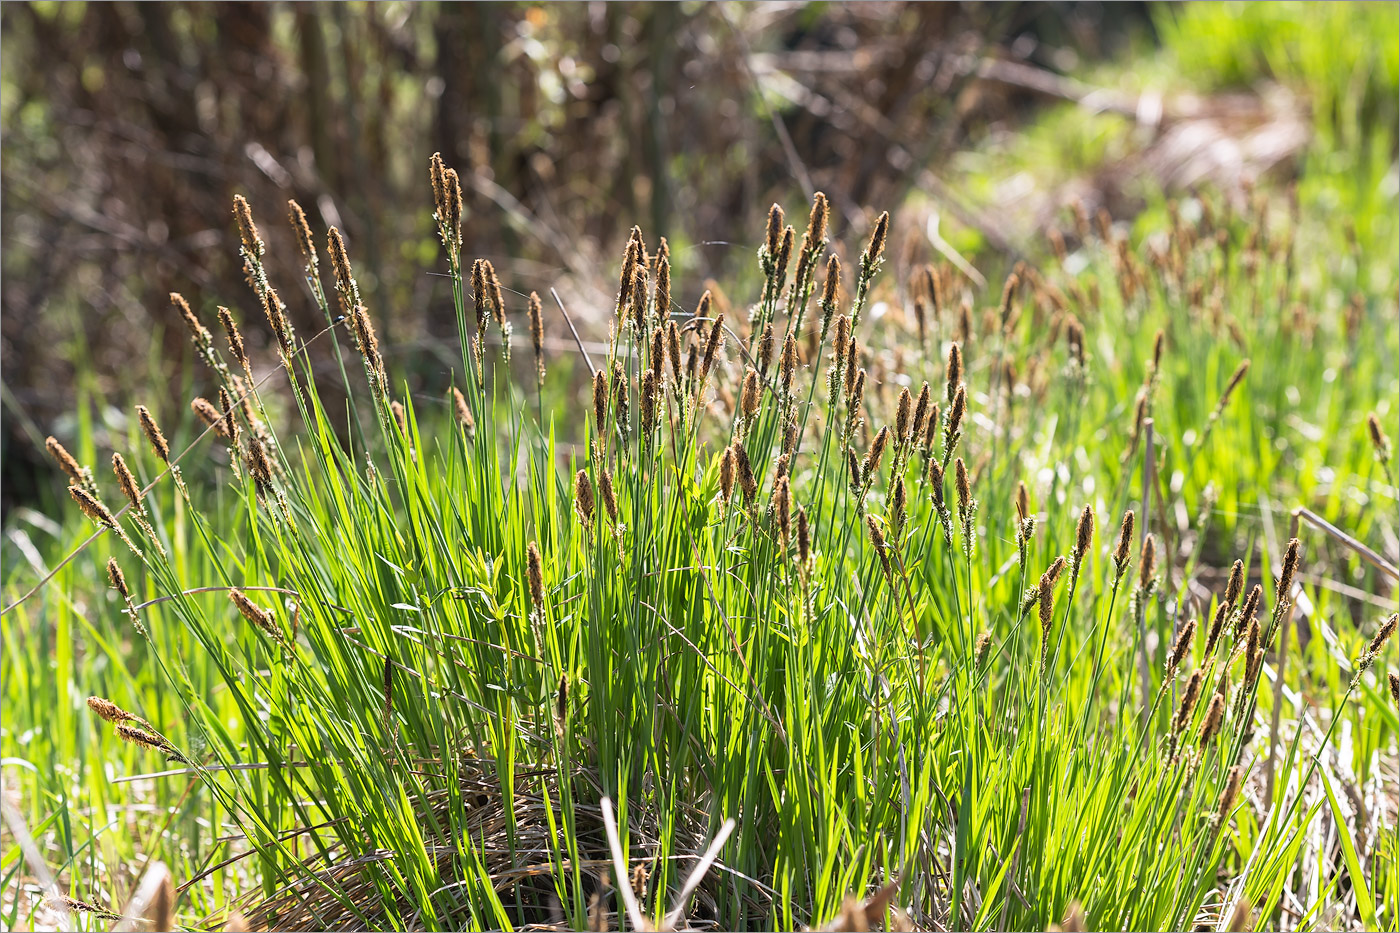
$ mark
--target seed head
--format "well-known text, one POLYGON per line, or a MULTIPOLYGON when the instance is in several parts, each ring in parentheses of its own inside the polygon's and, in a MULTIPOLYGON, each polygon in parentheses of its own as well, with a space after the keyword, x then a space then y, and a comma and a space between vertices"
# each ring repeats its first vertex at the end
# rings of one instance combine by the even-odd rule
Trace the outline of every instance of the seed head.
POLYGON ((1179 631, 1168 659, 1167 670, 1167 677, 1170 678, 1179 668, 1183 660, 1188 656, 1198 624, 1197 619, 1191 618, 1179 631))
POLYGON ((887 241, 890 223, 889 212, 882 212, 878 217, 869 242, 862 256, 862 267, 868 269, 881 258, 887 241))
POLYGON ((978 635, 975 644, 974 660, 975 666, 979 668, 984 664, 990 648, 991 642, 991 634, 984 631, 978 635))
POLYGON ((904 439, 905 443, 921 440, 924 436, 928 418, 930 405, 930 389, 928 383, 924 382, 914 407, 913 421, 910 432, 904 439))
POLYGON ((901 446, 907 444, 911 438, 912 426, 912 408, 913 402, 912 397, 907 387, 901 389, 897 404, 895 427, 896 443, 901 446))
POLYGON ((170 291, 169 296, 173 306, 179 311, 191 335, 191 339, 197 347, 207 347, 211 342, 211 337, 209 332, 195 316, 186 300, 180 293, 170 291))
POLYGON ((1141 557, 1140 568, 1139 586, 1144 591, 1149 588, 1156 574, 1156 543, 1153 535, 1149 534, 1144 537, 1141 557))
POLYGON ((123 723, 116 726, 115 731, 120 738, 127 742, 150 749, 167 753, 171 753, 173 750, 166 741, 149 731, 123 723))
POLYGON ((1000 307, 1000 322, 1004 329, 1011 315, 1016 290, 1021 282, 1019 276, 1014 272, 1009 275, 1004 284, 1000 307))
POLYGON ((1231 610, 1230 605, 1222 601, 1218 605, 1208 631, 1204 657, 1208 659, 1212 656, 1223 630, 1224 623, 1231 610))
POLYGON ((498 326, 504 332, 506 328, 505 310, 502 287, 493 265, 489 260, 482 260, 484 274, 485 274, 491 300, 493 316, 498 326))
POLYGON ((1237 639, 1244 634, 1251 620, 1255 618, 1262 596, 1262 589, 1257 583, 1247 596, 1237 620, 1234 634, 1237 639))
POLYGON ((1296 538, 1291 538, 1287 546, 1282 563, 1281 572, 1276 584, 1276 602, 1280 603, 1287 599, 1291 599, 1291 595, 1293 580, 1300 562, 1301 542, 1296 538))
POLYGON ((658 423, 659 401, 659 387, 660 381, 656 370, 650 368, 643 371, 639 386, 640 428, 644 439, 649 443, 658 423))
POLYGON ((79 485, 69 485, 69 491, 71 496, 77 503, 86 516, 95 523, 108 528, 117 528, 116 519, 103 503, 79 485))
POLYGON ((667 323, 666 334, 666 353, 670 363, 674 381, 679 385, 682 377, 679 329, 672 319, 667 323))
POLYGON ((722 499, 727 503, 731 498, 735 482, 737 466, 736 458, 732 446, 724 449, 720 462, 720 482, 722 499))
POLYGON ((156 455, 163 462, 169 463, 170 448, 168 442, 161 431, 158 425, 146 406, 138 405, 136 409, 142 430, 156 455))
POLYGON ((390 408, 392 416, 400 433, 406 434, 408 430, 406 411, 402 403, 397 400, 393 400, 390 404, 390 408))
POLYGON ((955 343, 950 346, 946 368, 946 397, 948 402, 952 403, 958 388, 962 381, 962 353, 959 345, 955 343))
POLYGON ((454 386, 451 391, 455 417, 459 426, 467 429, 469 434, 474 433, 475 424, 473 416, 461 391, 454 386))
POLYGON ((1242 561, 1236 560, 1233 564, 1226 590, 1225 603, 1233 608, 1242 591, 1244 579, 1242 561))
POLYGON ((1389 672, 1387 676, 1392 701, 1400 708, 1400 677, 1394 672, 1389 672))
POLYGON ((757 360, 760 368, 766 373, 772 358, 773 348, 773 329, 771 321, 765 325, 760 337, 758 347, 757 360))
POLYGON ((229 593, 230 599, 243 617, 266 634, 275 637, 280 637, 280 633, 276 627, 274 614, 271 610, 265 609, 254 603, 238 588, 230 588, 229 593))
POLYGON ((226 388, 221 386, 219 390, 219 406, 223 413, 222 420, 223 432, 230 440, 232 444, 237 445, 240 431, 235 415, 236 408, 226 388))
POLYGON ((1055 581, 1052 574, 1048 571, 1041 576, 1038 586, 1038 592, 1039 620, 1044 638, 1048 638, 1048 634, 1053 622, 1053 589, 1055 581))
POLYGON ((238 363, 245 368, 248 366, 248 359, 243 339, 232 316, 231 311, 226 307, 220 306, 217 311, 220 322, 224 329, 232 353, 238 363))
POLYGON ((255 259, 262 256, 265 248, 253 219, 248 201, 241 195, 234 195, 234 213, 243 246, 255 259))
POLYGON ((1391 458, 1391 442, 1384 432, 1379 418, 1374 411, 1367 414, 1367 426, 1370 439, 1374 449, 1376 458, 1381 462, 1383 466, 1388 464, 1391 458))
POLYGON ((600 466, 598 477, 599 494, 605 510, 609 517, 610 522, 615 525, 618 519, 618 506, 613 481, 610 473, 605 464, 600 466))
POLYGON ((536 612, 542 612, 544 605, 544 594, 541 556, 537 544, 532 541, 527 547, 527 572, 529 591, 533 607, 536 612))
POLYGON ((955 462, 955 483, 958 495, 959 513, 964 514, 969 510, 971 501, 971 488, 969 475, 963 458, 959 457, 955 462))
POLYGON ((795 236, 793 227, 789 225, 784 229, 775 264, 776 277, 779 283, 785 282, 787 269, 790 262, 795 236))
MULTIPOLYGON (((702 392, 723 341, 723 313, 718 313, 710 328, 701 365, 701 369, 698 390, 702 392)), ((701 304, 708 308, 710 294, 708 290, 702 295, 701 304)))
POLYGON ((790 394, 797 360, 797 343, 791 332, 785 339, 780 365, 780 383, 783 395, 786 396, 790 394))
POLYGON ((222 415, 216 407, 206 399, 202 397, 196 397, 191 402, 191 409, 206 425, 214 428, 216 433, 221 436, 228 436, 222 415))
POLYGON ((1235 369, 1217 405, 1217 411, 1223 411, 1233 392, 1243 380, 1250 367, 1250 360, 1244 359, 1235 369))
POLYGON ((575 500, 575 509, 581 520, 586 527, 591 526, 594 512, 594 497, 591 483, 587 474, 586 470, 581 469, 576 473, 574 486, 575 500))
POLYGON ((343 238, 339 230, 333 226, 328 229, 328 251, 331 261, 337 288, 342 294, 342 301, 347 301, 354 294, 355 288, 354 277, 343 238))
POLYGON ((289 218, 301 253, 311 274, 315 275, 319 262, 313 238, 304 211, 296 200, 288 200, 289 218))
POLYGON ((780 541, 785 544, 789 540, 790 532, 792 500, 789 477, 782 475, 775 484, 773 493, 774 505, 774 513, 780 541))
POLYGON ((279 347, 285 356, 290 356, 293 351, 291 339, 291 332, 284 314, 282 304, 276 290, 269 287, 263 293, 263 307, 271 328, 278 342, 279 347))
POLYGON ((1018 481, 1015 503, 1018 519, 1022 521, 1030 517, 1030 509, 1028 491, 1024 481, 1018 481))
POLYGON ((935 440, 941 421, 941 409, 937 403, 931 403, 923 437, 923 449, 927 452, 934 448, 935 440))
POLYGON ((887 426, 881 428, 877 433, 866 456, 862 466, 862 473, 863 481, 868 483, 871 477, 878 472, 883 454, 889 440, 890 431, 887 426))
POLYGON ((1400 614, 1392 614, 1380 626, 1367 648, 1366 654, 1374 657, 1378 655, 1389 639, 1395 632, 1400 621, 1400 614))
POLYGON ((1095 516, 1091 506, 1086 504, 1079 519, 1076 532, 1076 542, 1073 554, 1073 566, 1077 570, 1091 547, 1095 526, 1095 516))
POLYGON ((109 558, 106 566, 110 585, 114 589, 122 596, 124 600, 130 599, 130 592, 123 573, 115 558, 109 558))
POLYGON ((784 222, 784 212, 780 205, 774 202, 769 209, 767 225, 765 247, 767 256, 771 259, 776 257, 780 248, 784 222))
POLYGON ((120 487, 133 509, 139 512, 144 510, 142 502, 143 495, 139 484, 120 453, 113 453, 112 458, 113 468, 120 487))
POLYGON ((249 438, 246 451, 245 462, 254 481, 259 491, 265 491, 271 487, 272 481, 272 469, 264 445, 257 435, 253 434, 249 438))
POLYGON ((825 241, 829 212, 829 203, 823 192, 818 191, 814 194, 807 227, 807 237, 814 248, 825 241))
POLYGON ((874 516, 867 514, 865 517, 867 528, 868 537, 880 560, 883 571, 887 579, 891 576, 891 571, 889 557, 887 553, 886 540, 874 516))
POLYGON ((941 317, 943 304, 940 280, 935 268, 930 264, 926 264, 922 270, 922 277, 924 284, 924 289, 929 299, 933 313, 936 319, 941 317))
POLYGON ((935 505, 941 510, 944 506, 944 471, 936 459, 929 459, 927 475, 929 484, 935 505))
POLYGON ((99 717, 107 722, 116 723, 135 721, 140 721, 137 717, 126 711, 110 700, 102 697, 90 696, 86 701, 88 708, 99 717))
POLYGON ((601 369, 594 373, 593 392, 593 402, 596 428, 599 437, 605 437, 608 406, 608 390, 606 377, 601 369))
POLYGON ((903 477, 899 476, 895 478, 890 498, 890 522, 892 537, 897 541, 902 539, 907 516, 907 492, 903 477))
POLYGON ((732 445, 737 469, 738 482, 746 504, 754 498, 758 490, 758 486, 749 457, 743 444, 740 440, 736 439, 732 445))
POLYGON ((532 291, 529 297, 528 308, 531 337, 536 359, 538 384, 542 386, 545 374, 545 368, 543 356, 543 339, 542 304, 537 292, 532 291))
POLYGON ((833 254, 828 258, 826 274, 821 301, 822 308, 827 320, 837 304, 840 281, 840 262, 837 255, 833 254))
POLYGON ((1223 718, 1224 710, 1224 698, 1218 693, 1213 695, 1198 733, 1198 744, 1204 748, 1218 732, 1223 718))
POLYGON ((1180 734, 1189 723, 1196 702, 1200 693, 1204 676, 1204 672, 1198 669, 1192 673, 1185 686, 1172 727, 1173 734, 1180 734))
POLYGON ((948 415, 948 421, 945 433, 945 441, 946 449, 951 450, 955 445, 961 433, 961 426, 966 410, 966 387, 960 384, 953 396, 948 415))
POLYGON ((741 407, 743 415, 747 418, 752 418, 757 412, 759 405, 759 393, 757 372, 750 366, 746 372, 741 395, 741 407))
POLYGON ((1238 764, 1233 766, 1228 773, 1226 784, 1220 798, 1217 810, 1217 817, 1222 823, 1232 808, 1241 788, 1243 774, 1242 767, 1238 764))
POLYGON ((88 481, 84 470, 76 460, 55 437, 49 435, 46 439, 45 446, 47 451, 74 483, 83 484, 88 481))

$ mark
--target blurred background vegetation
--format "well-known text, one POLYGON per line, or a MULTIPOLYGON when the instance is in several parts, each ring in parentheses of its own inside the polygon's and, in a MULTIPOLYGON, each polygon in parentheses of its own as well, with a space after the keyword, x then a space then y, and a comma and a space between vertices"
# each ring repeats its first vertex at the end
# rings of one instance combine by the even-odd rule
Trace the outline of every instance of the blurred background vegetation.
POLYGON ((125 432, 134 401, 180 411, 190 394, 187 341, 166 293, 180 290, 209 322, 216 304, 234 305, 264 351, 268 339, 247 304, 229 208, 235 192, 250 198, 270 246, 268 263, 299 327, 317 326, 284 213, 288 197, 305 205, 314 225, 345 230, 362 284, 400 373, 427 392, 445 385, 451 297, 439 276, 426 171, 434 150, 461 170, 469 205, 465 255, 490 257, 514 291, 558 289, 580 320, 600 327, 622 242, 633 222, 670 241, 681 303, 693 302, 706 280, 751 265, 750 248, 769 202, 798 203, 819 188, 834 201, 840 239, 859 235, 879 208, 897 210, 897 245, 907 259, 955 251, 972 264, 1043 249, 1044 235, 1073 200, 1123 219, 1162 209, 1162 194, 1261 178, 1298 183, 1304 200, 1347 218, 1361 251, 1392 262, 1395 236, 1397 49, 1395 4, 1190 5, 825 3, 536 4, 25 3, 0 7, 3 224, 3 505, 51 505, 64 486, 41 447, 46 433, 85 447, 125 432))

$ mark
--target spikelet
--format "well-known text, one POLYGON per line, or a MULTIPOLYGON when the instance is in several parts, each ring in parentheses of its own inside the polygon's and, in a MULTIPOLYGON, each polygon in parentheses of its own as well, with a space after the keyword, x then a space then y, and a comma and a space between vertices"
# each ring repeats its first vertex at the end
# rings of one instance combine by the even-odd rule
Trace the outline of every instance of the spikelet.
POLYGON ((760 397, 757 372, 750 366, 746 371, 741 394, 741 411, 744 419, 751 419, 758 412, 760 397))
POLYGON ((1374 411, 1367 414, 1367 427, 1370 440, 1373 447, 1376 459, 1388 473, 1388 466, 1391 459, 1391 443, 1383 429, 1379 418, 1374 411))
POLYGON ((892 539, 898 544, 903 538, 903 533, 907 518, 907 492, 903 476, 897 476, 894 482, 890 497, 890 515, 889 519, 892 539))
POLYGON ((191 400, 191 409, 208 427, 212 427, 220 437, 228 437, 227 428, 222 414, 213 404, 203 397, 197 397, 191 400))
POLYGON ((849 478, 849 485, 852 492, 860 493, 863 485, 861 463, 852 447, 846 446, 846 456, 849 478))
POLYGON ((574 491, 574 504, 576 512, 585 528, 591 528, 594 514, 594 498, 592 486, 586 470, 581 469, 575 474, 574 491))
POLYGON ((928 466, 927 479, 934 504, 940 510, 944 508, 944 472, 937 460, 930 460, 928 466))
POLYGON ((133 722, 143 722, 139 718, 126 711, 110 700, 102 697, 90 696, 86 701, 88 708, 101 719, 110 723, 133 722))
POLYGON ((881 564, 882 570, 887 581, 892 581, 891 567, 885 538, 875 517, 867 514, 865 518, 869 540, 874 548, 881 564))
POLYGON ((660 379, 656 370, 650 368, 643 371, 639 385, 639 418, 641 435, 644 445, 650 445, 657 425, 660 407, 659 388, 660 379))
POLYGON ((862 484, 868 487, 879 469, 885 448, 889 444, 890 430, 887 426, 881 428, 873 440, 862 465, 862 484))
POLYGON ((629 381, 621 363, 615 360, 612 377, 612 391, 615 421, 621 436, 623 445, 626 445, 630 436, 629 381))
POLYGON ((1255 617, 1257 610, 1262 598, 1262 588, 1256 584, 1247 596, 1241 609, 1235 620, 1234 637, 1237 642, 1246 633, 1248 625, 1255 617))
POLYGON ((1120 579, 1125 573, 1129 565, 1131 544, 1133 536, 1134 522, 1135 517, 1133 510, 1126 510, 1123 516, 1118 539, 1113 555, 1113 560, 1115 567, 1116 578, 1120 579))
MULTIPOLYGON (((840 271, 841 265, 837 256, 833 253, 828 259, 820 305, 822 313, 822 319, 820 339, 824 341, 829 329, 831 321, 837 307, 840 284, 840 271)), ((837 351, 837 361, 841 361, 843 346, 837 351)))
POLYGON ((757 494, 758 484, 748 454, 742 442, 737 439, 732 443, 739 486, 743 494, 745 506, 749 505, 757 494))
MULTIPOLYGON (((1382 622, 1363 654, 1357 660, 1355 666, 1356 670, 1352 682, 1353 687, 1358 683, 1362 674, 1371 667, 1384 649, 1388 641, 1395 633, 1400 622, 1400 612, 1390 616, 1382 622)), ((1394 691, 1394 683, 1392 679, 1391 687, 1394 691)))
POLYGON ((115 732, 123 741, 163 753, 178 759, 183 760, 168 742, 154 732, 124 723, 116 725, 115 732))
POLYGON ((788 333, 785 340, 781 357, 779 378, 782 396, 786 399, 790 396, 797 362, 797 346, 796 341, 792 333, 788 333))
POLYGON ((720 488, 723 501, 728 503, 731 498, 736 479, 737 463, 735 454, 732 446, 727 446, 722 453, 720 461, 720 488))
POLYGON ((257 228, 253 220, 249 203, 242 195, 234 195, 234 213, 243 247, 249 253, 251 258, 256 259, 263 255, 265 248, 257 228))
POLYGON ((983 666, 989 653, 991 642, 991 633, 984 631, 979 634, 975 642, 974 653, 974 666, 979 669, 983 666))
POLYGON ((974 525, 977 502, 972 498, 970 480, 964 460, 960 456, 955 463, 955 484, 957 489, 959 517, 963 533, 963 548, 966 555, 970 560, 975 540, 975 530, 974 525))
POLYGON ((1236 604, 1242 591, 1244 579, 1242 561, 1236 560, 1233 564, 1227 585, 1225 601, 1231 608, 1236 604))
POLYGON ((280 641, 282 635, 275 622, 275 617, 272 611, 261 607, 254 603, 239 589, 235 587, 229 589, 229 597, 242 616, 257 628, 269 636, 280 641))
POLYGON ((217 371, 222 372, 224 368, 214 353, 212 335, 196 317, 185 299, 180 293, 170 292, 169 297, 172 304, 180 313, 185 322, 197 354, 208 365, 217 371))
POLYGON ((113 469, 123 493, 130 503, 133 510, 140 514, 144 514, 143 494, 139 484, 120 453, 113 453, 112 458, 113 469))
POLYGON ((946 378, 946 401, 951 404, 962 381, 962 355, 960 345, 954 342, 950 347, 948 355, 945 374, 946 378))
POLYGON ((862 267, 871 266, 880 261, 888 238, 890 219, 888 212, 882 212, 878 217, 869 242, 861 257, 862 267))
POLYGON ((408 430, 408 424, 406 410, 403 404, 397 400, 393 400, 390 404, 391 414, 398 430, 402 434, 407 434, 408 430))
POLYGON ((774 517, 779 543, 786 545, 790 538, 792 498, 789 477, 782 475, 775 483, 772 496, 773 500, 774 517))
POLYGON ((599 437, 607 437, 608 389, 606 377, 601 369, 594 373, 593 390, 593 404, 596 430, 599 437))
POLYGON ((785 227, 774 264, 776 281, 780 290, 786 279, 787 269, 790 262, 795 236, 794 229, 790 225, 785 227))
POLYGON ((961 435, 961 428, 966 410, 966 386, 958 385, 947 414, 947 423, 945 428, 944 459, 945 464, 958 445, 961 435))
POLYGON ((1198 733, 1198 743, 1203 749, 1219 731, 1224 715, 1224 698, 1218 693, 1213 695, 1198 733))
POLYGON ((241 367, 247 372, 250 365, 242 335, 238 329, 231 312, 227 307, 219 306, 218 311, 218 316, 227 338, 232 354, 241 367))
POLYGON ((305 261, 305 268, 309 275, 314 278, 318 275, 319 260, 310 228, 303 210, 296 200, 288 200, 289 219, 291 223, 299 249, 305 261))
POLYGON ((913 421, 912 410, 913 400, 908 388, 903 387, 898 398, 895 425, 895 438, 896 446, 901 448, 907 445, 912 437, 913 421))
POLYGON ((542 615, 544 608, 544 594, 541 556, 537 544, 532 541, 527 547, 527 576, 529 592, 533 612, 542 615))
POLYGON ((618 519, 618 506, 613 479, 606 465, 601 465, 598 474, 598 486, 599 496, 611 523, 616 526, 618 519))
POLYGON ((1166 676, 1169 681, 1179 668, 1182 662, 1189 654, 1198 623, 1197 619, 1191 618, 1179 631, 1168 658, 1166 676))
POLYGON ((682 378, 680 343, 679 330, 675 322, 672 320, 667 322, 666 335, 666 352, 671 368, 673 378, 676 386, 680 386, 682 378))
MULTIPOLYGON (((703 392, 719 351, 723 343, 723 313, 718 313, 710 328, 704 351, 696 393, 697 403, 703 392)), ((709 303, 709 290, 702 295, 701 304, 707 308, 709 303)))
POLYGON ((1182 733, 1190 721, 1191 716, 1200 693, 1204 676, 1202 670, 1196 670, 1191 675, 1184 688, 1172 726, 1172 734, 1177 735, 1182 733))
POLYGON ((1222 792, 1218 803, 1216 817, 1218 822, 1223 823, 1233 806, 1241 788, 1243 775, 1242 767, 1237 764, 1232 766, 1228 773, 1225 787, 1222 792))
POLYGON ((107 528, 116 529, 117 525, 115 518, 105 505, 97 498, 78 485, 69 485, 69 493, 86 516, 96 524, 107 528))
POLYGON ((143 432, 157 457, 163 462, 168 464, 170 459, 170 451, 169 444, 158 425, 146 406, 138 405, 136 409, 139 422, 143 432))
POLYGON ((1156 542, 1153 535, 1147 534, 1144 539, 1140 561, 1139 576, 1139 589, 1146 593, 1154 587, 1156 572, 1156 542))
POLYGON ((765 242, 764 248, 767 260, 771 263, 772 259, 776 257, 781 245, 781 240, 784 223, 784 213, 782 208, 778 203, 773 203, 770 208, 768 214, 765 242))
POLYGON ((1207 636, 1204 656, 1207 660, 1212 656, 1222 634, 1225 621, 1231 610, 1230 605, 1224 602, 1220 602, 1214 615, 1207 636))
POLYGON ((1276 582, 1275 604, 1291 599, 1291 595, 1293 580, 1300 562, 1301 544, 1298 538, 1291 538, 1287 546, 1283 560, 1280 575, 1276 582))
MULTIPOLYGON (((850 381, 850 385, 846 394, 847 418, 845 424, 844 437, 848 440, 852 439, 862 423, 861 410, 866 382, 866 373, 864 369, 860 369, 850 381)), ((853 370, 848 369, 848 374, 853 370)))
POLYGON ((456 387, 452 387, 451 392, 455 418, 459 426, 466 430, 469 438, 475 435, 475 421, 470 409, 462 393, 456 387))
POLYGON ((757 359, 760 370, 766 374, 772 359, 774 340, 772 321, 768 321, 762 330, 758 344, 757 359))
POLYGON ((545 378, 545 366, 543 354, 543 339, 542 304, 537 292, 532 291, 529 297, 528 308, 531 337, 536 363, 537 386, 542 388, 545 378))
POLYGON ((245 457, 245 463, 259 493, 264 495, 272 489, 272 468, 265 448, 261 440, 256 434, 248 439, 245 457))
POLYGON ((931 403, 922 441, 922 449, 926 455, 933 451, 937 434, 941 424, 941 414, 940 406, 936 403, 931 403))
POLYGON ((1393 703, 1400 709, 1400 676, 1393 672, 1388 672, 1388 678, 1389 688, 1393 703))
POLYGON ((1041 631, 1041 643, 1040 668, 1043 676, 1045 671, 1051 630, 1053 625, 1054 578, 1048 570, 1040 579, 1037 591, 1038 614, 1041 631))
POLYGON ((1076 542, 1072 553, 1071 568, 1071 579, 1077 581, 1081 566, 1092 544, 1095 527, 1095 516, 1091 506, 1086 504, 1082 512, 1077 525, 1076 534, 1076 542))
POLYGON ((328 229, 328 251, 337 288, 342 312, 348 314, 359 302, 358 286, 355 280, 344 241, 339 230, 333 226, 328 229))
POLYGON ((378 394, 385 392, 385 369, 376 334, 367 310, 361 303, 354 306, 352 322, 357 344, 362 356, 373 390, 378 394))
MULTIPOLYGON (((45 442, 45 449, 75 485, 82 489, 93 499, 98 499, 98 492, 94 477, 90 469, 81 465, 55 437, 49 435, 45 442)), ((168 457, 168 444, 165 449, 168 457)))

